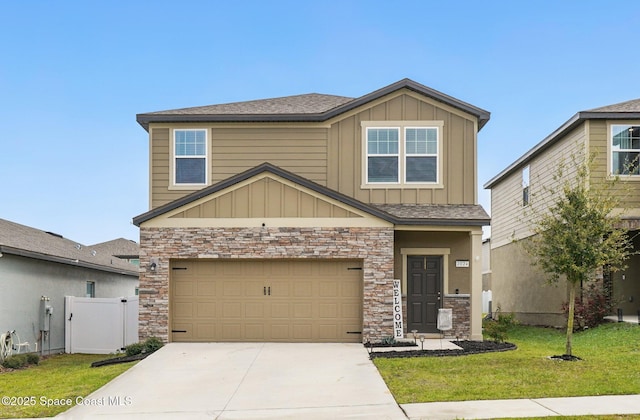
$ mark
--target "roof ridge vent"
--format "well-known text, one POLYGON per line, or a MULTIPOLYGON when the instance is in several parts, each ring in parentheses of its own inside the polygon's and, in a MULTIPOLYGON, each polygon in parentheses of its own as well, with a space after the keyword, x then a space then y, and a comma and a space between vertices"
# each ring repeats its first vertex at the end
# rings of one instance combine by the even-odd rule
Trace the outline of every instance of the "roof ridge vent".
POLYGON ((45 231, 45 233, 55 237, 61 238, 62 240, 63 236, 62 235, 49 231, 45 231))

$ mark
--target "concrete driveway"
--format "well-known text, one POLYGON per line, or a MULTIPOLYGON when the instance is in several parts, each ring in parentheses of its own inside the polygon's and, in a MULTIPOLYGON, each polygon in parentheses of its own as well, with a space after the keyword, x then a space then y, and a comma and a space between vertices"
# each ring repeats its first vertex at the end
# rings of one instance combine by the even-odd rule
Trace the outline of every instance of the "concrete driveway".
POLYGON ((227 343, 170 343, 94 393, 85 397, 81 404, 56 417, 66 419, 94 418, 167 419, 330 419, 339 418, 362 419, 406 419, 361 344, 227 343))

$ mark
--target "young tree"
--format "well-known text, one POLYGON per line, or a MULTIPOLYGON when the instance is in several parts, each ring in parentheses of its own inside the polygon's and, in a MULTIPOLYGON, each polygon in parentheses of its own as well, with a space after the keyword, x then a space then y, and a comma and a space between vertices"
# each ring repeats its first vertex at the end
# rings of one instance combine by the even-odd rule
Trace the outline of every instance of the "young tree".
POLYGON ((620 215, 613 210, 620 208, 620 197, 616 192, 619 177, 591 182, 591 169, 594 164, 594 156, 582 160, 573 156, 572 163, 576 169, 575 176, 566 176, 566 166, 561 164, 553 178, 558 188, 547 188, 541 195, 547 202, 540 206, 529 206, 529 219, 533 224, 533 235, 530 241, 523 241, 525 250, 533 257, 536 265, 549 275, 548 282, 557 283, 561 276, 565 276, 569 287, 569 302, 566 337, 566 355, 572 356, 572 344, 576 290, 582 284, 590 279, 598 269, 606 265, 613 271, 623 268, 632 246, 625 230, 620 225, 620 215))

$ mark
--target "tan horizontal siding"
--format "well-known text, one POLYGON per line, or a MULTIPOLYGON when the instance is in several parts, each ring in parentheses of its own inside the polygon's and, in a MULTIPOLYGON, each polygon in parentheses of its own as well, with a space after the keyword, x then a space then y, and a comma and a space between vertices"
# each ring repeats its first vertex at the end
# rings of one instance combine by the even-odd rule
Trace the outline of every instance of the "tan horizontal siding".
POLYGON ((531 230, 531 215, 542 214, 553 201, 557 195, 550 192, 559 191, 558 184, 553 178, 562 162, 566 165, 565 171, 566 179, 570 179, 576 175, 575 166, 572 162, 572 155, 579 156, 579 149, 585 147, 586 135, 585 126, 581 125, 565 136, 529 162, 530 172, 530 208, 524 209, 522 203, 522 170, 526 165, 519 168, 492 188, 491 192, 492 212, 492 248, 501 246, 515 238, 520 239, 529 235, 531 230))

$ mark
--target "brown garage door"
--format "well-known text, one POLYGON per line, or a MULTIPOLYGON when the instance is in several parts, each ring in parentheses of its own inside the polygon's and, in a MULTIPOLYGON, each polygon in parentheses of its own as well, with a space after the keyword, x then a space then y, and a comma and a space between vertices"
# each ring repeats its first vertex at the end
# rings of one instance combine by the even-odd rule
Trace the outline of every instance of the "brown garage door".
POLYGON ((314 261, 267 261, 263 260, 225 261, 184 261, 172 260, 170 287, 170 312, 172 341, 271 341, 294 342, 360 342, 362 338, 362 276, 361 263, 357 261, 318 260, 314 261))

